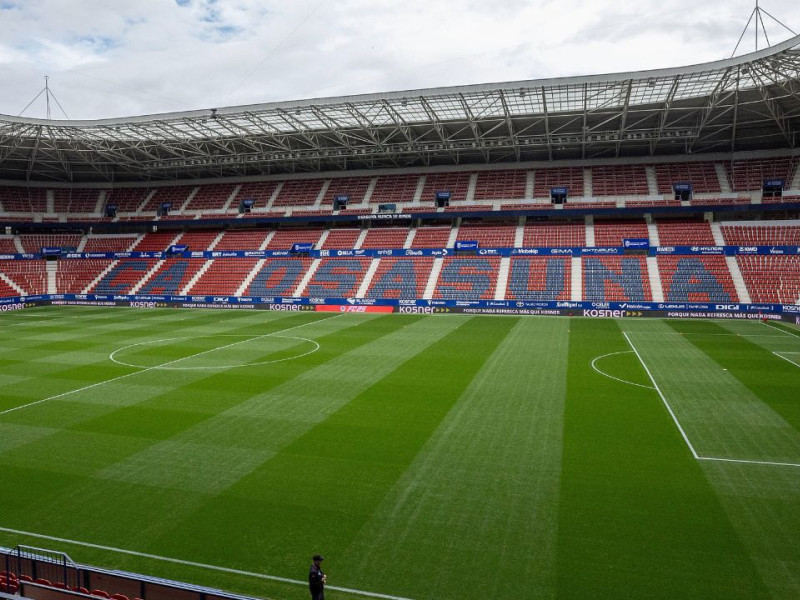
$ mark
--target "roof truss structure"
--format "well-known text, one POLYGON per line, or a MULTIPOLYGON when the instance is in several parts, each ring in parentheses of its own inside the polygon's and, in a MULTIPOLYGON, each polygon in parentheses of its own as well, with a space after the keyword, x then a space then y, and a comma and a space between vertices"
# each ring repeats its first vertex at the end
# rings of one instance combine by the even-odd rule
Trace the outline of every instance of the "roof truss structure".
POLYGON ((39 182, 129 182, 442 165, 487 164, 539 161, 793 148, 800 146, 800 39, 800 35, 770 48, 746 56, 689 67, 631 73, 481 85, 278 103, 96 121, 56 121, 0 116, 0 180, 39 182))

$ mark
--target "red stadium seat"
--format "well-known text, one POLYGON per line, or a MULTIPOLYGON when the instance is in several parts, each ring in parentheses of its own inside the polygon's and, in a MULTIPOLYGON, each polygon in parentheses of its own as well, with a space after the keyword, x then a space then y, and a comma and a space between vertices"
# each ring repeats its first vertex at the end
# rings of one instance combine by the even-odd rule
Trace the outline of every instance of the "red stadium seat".
POLYGON ((98 589, 94 589, 91 591, 91 595, 100 597, 108 599, 111 597, 106 591, 98 589))

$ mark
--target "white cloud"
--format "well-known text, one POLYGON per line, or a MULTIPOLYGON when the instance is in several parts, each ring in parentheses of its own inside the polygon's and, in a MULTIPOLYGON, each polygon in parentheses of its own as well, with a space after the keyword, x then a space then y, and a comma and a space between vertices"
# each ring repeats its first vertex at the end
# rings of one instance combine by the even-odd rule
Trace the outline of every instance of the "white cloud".
MULTIPOLYGON (((487 2, 479 0, 149 0, 83 0, 79 3, 60 0, 0 0, 0 113, 15 114, 42 88, 44 75, 70 117, 88 119, 314 97, 677 66, 724 58, 730 54, 753 7, 750 0, 714 0, 701 4, 687 0, 645 0, 625 4, 614 0, 518 0, 514 2, 487 2)), ((769 0, 761 6, 800 31, 800 6, 793 0, 769 0)), ((790 34, 768 20, 771 42, 786 39, 790 34)), ((43 116, 44 104, 31 107, 26 116, 43 116)), ((742 49, 751 50, 754 44, 750 33, 742 49)))

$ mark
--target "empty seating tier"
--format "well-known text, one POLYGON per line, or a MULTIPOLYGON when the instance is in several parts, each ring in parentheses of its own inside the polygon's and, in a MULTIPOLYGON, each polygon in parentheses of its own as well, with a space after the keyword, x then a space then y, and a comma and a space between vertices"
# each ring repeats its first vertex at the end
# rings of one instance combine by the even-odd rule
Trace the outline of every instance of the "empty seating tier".
POLYGON ((98 252, 124 252, 129 250, 138 237, 127 235, 91 235, 86 238, 86 242, 82 251, 87 253, 98 252))
POLYGON ((446 257, 443 261, 442 268, 437 281, 433 297, 439 299, 471 301, 494 299, 500 263, 500 259, 477 256, 464 256, 462 257, 446 257))
POLYGON ((242 200, 251 199, 255 201, 253 209, 265 209, 277 188, 280 183, 273 181, 266 182, 246 183, 242 185, 234 201, 235 205, 232 209, 238 211, 238 205, 242 200))
POLYGON ((276 230, 267 247, 270 250, 290 250, 293 244, 298 243, 310 243, 316 245, 321 237, 323 230, 321 229, 288 228, 276 230))
POLYGON ((658 264, 665 300, 669 302, 738 302, 738 297, 724 256, 658 256, 658 264))
MULTIPOLYGON (((409 203, 413 201, 416 191, 420 175, 385 175, 378 177, 377 182, 370 200, 370 204, 385 203, 409 203)), ((427 200, 424 197, 420 200, 427 200)))
POLYGON ((70 189, 59 189, 53 190, 53 196, 54 200, 53 207, 55 213, 92 213, 96 211, 97 206, 100 196, 100 190, 94 189, 70 189))
POLYGON ((318 196, 322 188, 323 180, 319 179, 309 179, 305 180, 293 180, 285 181, 273 204, 275 207, 292 206, 311 206, 315 204, 318 196))
POLYGON ((709 224, 705 222, 673 221, 667 221, 657 223, 657 228, 660 246, 683 245, 715 245, 715 241, 709 224))
POLYGON ((721 228, 726 244, 733 245, 800 245, 800 226, 742 225, 728 225, 721 228))
POLYGON ((798 157, 781 157, 779 158, 736 160, 726 164, 730 177, 733 191, 761 191, 765 179, 779 179, 784 180, 787 188, 791 182, 798 164, 798 157))
POLYGON ((448 224, 447 226, 423 226, 416 229, 411 245, 412 248, 446 248, 451 232, 451 228, 448 224))
POLYGON ((57 292, 60 294, 82 294, 90 283, 102 273, 107 268, 114 262, 110 259, 97 260, 93 259, 67 259, 59 261, 56 273, 56 280, 57 292))
POLYGON ((26 253, 39 253, 43 247, 56 247, 66 249, 73 251, 79 246, 81 239, 81 235, 61 234, 37 234, 33 235, 20 235, 20 241, 26 253))
POLYGON ((550 198, 550 192, 552 187, 567 187, 569 196, 583 196, 584 192, 584 182, 583 169, 576 167, 563 167, 561 168, 552 168, 536 169, 534 172, 534 191, 533 196, 536 198, 550 198))
POLYGON ((187 210, 197 211, 198 210, 222 210, 235 189, 235 185, 231 184, 211 184, 199 186, 195 194, 185 208, 187 210))
POLYGON ((800 256, 741 255, 736 258, 752 302, 759 303, 765 302, 770 303, 793 304, 800 303, 800 256))
POLYGON ((581 247, 585 246, 586 237, 585 226, 582 222, 580 223, 536 223, 524 225, 523 247, 581 247))
POLYGON ((521 199, 525 198, 526 185, 528 172, 523 170, 504 170, 500 171, 488 171, 480 172, 477 178, 474 195, 474 200, 517 199, 521 199))
POLYGON ((341 229, 331 229, 322 246, 325 249, 350 249, 354 248, 362 230, 358 229, 343 228, 341 229))
POLYGON ((173 241, 179 234, 176 232, 155 232, 151 233, 145 234, 132 249, 133 251, 140 252, 166 251, 173 241))
POLYGON ((420 200, 423 202, 434 202, 436 191, 451 191, 451 201, 462 201, 466 200, 471 176, 470 172, 460 172, 458 173, 434 173, 427 175, 420 200))
POLYGON ((606 256, 604 257, 583 257, 582 262, 583 286, 583 300, 593 302, 625 302, 632 301, 637 302, 652 301, 652 294, 650 286, 645 256, 606 256))
POLYGON ((460 227, 456 238, 458 241, 473 240, 478 241, 479 245, 483 247, 498 248, 505 248, 514 247, 514 242, 516 230, 516 225, 512 224, 465 224, 460 227))
POLYGON ((606 165, 592 167, 592 193, 596 196, 648 195, 648 186, 645 166, 639 165, 606 165))
POLYGON ((369 258, 329 258, 322 259, 304 292, 304 296, 317 297, 346 298, 355 296, 371 262, 369 258))
POLYGON ((144 212, 154 212, 160 209, 162 205, 166 203, 171 205, 170 210, 178 210, 181 208, 195 188, 195 186, 171 186, 156 188, 156 192, 150 197, 145 205, 141 210, 144 212))
POLYGON ((622 247, 625 239, 649 239, 649 234, 647 224, 643 221, 626 221, 622 222, 610 221, 598 221, 596 220, 594 224, 595 246, 600 247, 622 247))
POLYGON ((269 232, 265 230, 227 230, 214 249, 227 251, 244 250, 258 250, 264 242, 269 232))
POLYGON ((258 259, 244 258, 215 259, 186 293, 194 295, 234 295, 258 262, 258 259))
POLYGON ((336 196, 343 195, 349 196, 349 205, 362 205, 371 180, 371 177, 358 177, 356 178, 336 178, 331 180, 322 201, 322 207, 332 209, 333 205, 333 201, 336 196))
POLYGON ((0 188, 0 204, 6 212, 23 212, 28 213, 32 212, 43 213, 47 211, 46 191, 42 188, 1 187, 0 188))
POLYGON ((717 193, 722 192, 714 163, 708 162, 691 162, 689 163, 672 163, 658 164, 654 166, 659 194, 672 195, 673 191, 672 185, 676 183, 692 183, 693 193, 717 193))
POLYGON ((572 259, 568 257, 513 257, 510 263, 510 269, 505 298, 509 300, 548 301, 563 301, 570 300, 571 294, 571 267, 572 259))
POLYGON ((244 295, 257 297, 274 296, 293 296, 300 282, 312 263, 312 259, 296 257, 265 259, 255 276, 246 289, 244 295))
POLYGON ((434 259, 429 257, 420 258, 385 258, 380 260, 380 264, 371 281, 366 297, 371 298, 413 299, 422 297, 431 271, 434 259))
POLYGON ((409 229, 405 227, 382 227, 369 229, 360 247, 363 248, 403 248, 405 242, 409 233, 409 229))

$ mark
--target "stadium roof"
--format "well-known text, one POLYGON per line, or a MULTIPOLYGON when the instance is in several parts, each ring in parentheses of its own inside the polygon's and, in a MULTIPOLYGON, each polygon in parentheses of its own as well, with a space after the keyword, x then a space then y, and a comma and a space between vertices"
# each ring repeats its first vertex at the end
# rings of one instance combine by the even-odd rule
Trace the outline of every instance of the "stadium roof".
POLYGON ((800 136, 800 35, 769 48, 736 58, 672 69, 442 88, 273 103, 91 121, 43 120, 0 115, 0 179, 39 182, 126 182, 384 168, 507 163, 561 159, 579 159, 797 148, 800 136))

